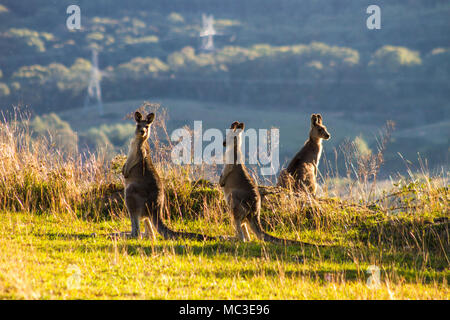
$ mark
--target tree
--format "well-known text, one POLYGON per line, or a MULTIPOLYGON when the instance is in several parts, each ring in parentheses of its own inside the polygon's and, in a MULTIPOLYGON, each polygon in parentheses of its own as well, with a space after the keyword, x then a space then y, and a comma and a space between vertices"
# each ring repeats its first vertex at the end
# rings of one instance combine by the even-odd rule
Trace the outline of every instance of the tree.
POLYGON ((39 32, 32 30, 24 28, 10 28, 4 35, 6 42, 2 51, 5 55, 9 55, 13 53, 40 53, 46 51, 46 42, 54 41, 54 37, 52 34, 44 32, 39 32))
POLYGON ((167 18, 168 21, 173 24, 179 24, 184 23, 184 19, 182 15, 181 15, 177 13, 173 12, 169 14, 167 18))
POLYGON ((30 125, 34 138, 43 137, 51 143, 52 143, 59 149, 69 154, 73 154, 77 152, 78 144, 78 139, 77 135, 71 128, 68 122, 61 120, 58 115, 54 113, 50 113, 42 116, 37 116, 31 121, 30 125))
POLYGON ((168 66, 158 58, 146 57, 136 57, 130 61, 122 64, 118 66, 117 71, 117 76, 125 78, 133 78, 137 79, 150 76, 155 77, 169 70, 168 66))
POLYGON ((393 71, 397 71, 402 68, 407 67, 412 67, 421 65, 422 61, 420 57, 420 53, 418 51, 414 51, 404 47, 400 47, 392 46, 387 45, 377 50, 370 61, 369 66, 381 68, 384 70, 393 71))
POLYGON ((6 97, 10 95, 10 90, 8 86, 4 83, 0 82, 0 98, 2 98, 6 97))

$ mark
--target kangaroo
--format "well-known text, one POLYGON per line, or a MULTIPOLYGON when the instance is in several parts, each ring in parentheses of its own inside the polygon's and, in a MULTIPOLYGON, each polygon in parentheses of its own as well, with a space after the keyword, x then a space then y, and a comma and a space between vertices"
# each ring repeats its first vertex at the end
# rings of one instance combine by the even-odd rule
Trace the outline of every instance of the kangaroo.
POLYGON ((296 244, 308 244, 292 240, 287 240, 269 235, 263 229, 260 221, 261 197, 256 183, 248 172, 244 164, 244 158, 241 151, 242 141, 242 133, 246 124, 235 121, 231 125, 230 130, 223 144, 226 147, 228 143, 233 143, 233 148, 227 146, 225 154, 227 160, 219 180, 219 183, 223 190, 225 198, 231 210, 235 229, 239 240, 245 241, 249 241, 250 238, 247 226, 253 231, 260 240, 277 243, 296 244))
POLYGON ((296 191, 305 191, 314 196, 315 196, 317 189, 317 184, 316 180, 317 174, 317 169, 320 159, 322 151, 322 139, 328 140, 331 136, 322 122, 322 116, 319 114, 311 114, 311 128, 309 134, 309 138, 305 143, 303 147, 293 158, 286 169, 281 171, 278 181, 278 186, 287 187, 292 187, 296 191))
POLYGON ((201 240, 214 239, 201 234, 177 232, 170 229, 163 223, 162 216, 165 198, 164 193, 164 186, 151 160, 150 147, 148 143, 148 139, 150 135, 150 128, 156 114, 150 112, 144 120, 141 112, 135 112, 136 129, 134 138, 131 143, 127 160, 122 170, 123 175, 125 179, 125 203, 130 216, 132 226, 131 237, 140 237, 140 219, 144 218, 146 237, 156 238, 156 232, 160 233, 165 239, 186 238, 201 240))

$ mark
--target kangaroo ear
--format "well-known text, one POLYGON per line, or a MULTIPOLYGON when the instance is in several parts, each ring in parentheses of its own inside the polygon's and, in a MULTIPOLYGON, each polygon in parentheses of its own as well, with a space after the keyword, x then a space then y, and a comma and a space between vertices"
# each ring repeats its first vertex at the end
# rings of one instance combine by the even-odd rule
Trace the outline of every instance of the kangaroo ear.
POLYGON ((142 114, 140 112, 136 111, 134 115, 135 121, 138 122, 142 120, 142 114))
POLYGON ((317 116, 316 114, 312 114, 311 117, 311 124, 312 126, 316 125, 317 121, 317 116))
POLYGON ((320 124, 322 124, 322 116, 319 114, 315 115, 317 116, 317 122, 320 124))
POLYGON ((245 124, 243 123, 239 123, 241 124, 238 124, 237 128, 240 129, 244 130, 245 126, 245 124))
POLYGON ((148 114, 146 119, 148 124, 150 124, 154 121, 155 115, 154 113, 149 113, 151 114, 148 114))
POLYGON ((230 129, 231 129, 235 130, 238 126, 239 124, 240 123, 236 121, 232 123, 230 129))

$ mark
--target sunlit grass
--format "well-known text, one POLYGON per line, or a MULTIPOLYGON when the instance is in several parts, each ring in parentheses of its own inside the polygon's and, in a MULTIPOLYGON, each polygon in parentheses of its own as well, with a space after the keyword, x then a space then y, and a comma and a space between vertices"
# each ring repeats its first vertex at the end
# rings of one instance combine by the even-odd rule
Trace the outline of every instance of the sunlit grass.
MULTIPOLYGON (((231 241, 167 241, 159 238, 154 242, 147 239, 111 239, 109 233, 131 230, 123 202, 123 183, 120 171, 125 158, 117 157, 111 162, 95 154, 79 155, 63 154, 49 141, 31 138, 26 119, 20 119, 16 116, 0 123, 0 298, 9 299, 256 299, 449 299, 448 283, 450 279, 449 258, 449 193, 447 175, 432 177, 425 172, 400 180, 377 193, 377 200, 370 196, 371 185, 355 179, 352 194, 344 186, 329 184, 321 197, 312 199, 284 190, 275 190, 263 198, 262 224, 267 231, 277 236, 309 242, 312 246, 279 246, 254 240, 247 243, 231 241), (368 286, 370 265, 380 270, 380 281, 368 286), (349 194, 345 200, 331 195, 343 192, 349 194)), ((157 138, 166 131, 162 120, 152 134, 153 158, 166 187, 166 202, 165 221, 173 229, 215 235, 234 235, 230 216, 220 188, 213 182, 217 180, 217 167, 174 166, 168 159, 170 148, 157 138)))
POLYGON ((450 270, 423 266, 421 259, 405 253, 398 255, 402 259, 393 258, 393 253, 364 248, 343 248, 325 249, 275 246, 258 242, 243 243, 225 242, 214 242, 129 240, 112 240, 106 236, 112 230, 129 228, 128 221, 118 221, 95 224, 81 220, 76 221, 47 215, 41 216, 19 213, 4 213, 0 215, 0 298, 75 299, 115 299, 272 299, 449 299, 450 295, 447 282, 450 278, 450 270), (373 263, 381 269, 380 285, 372 288, 367 285, 367 267, 373 263), (79 287, 74 288, 68 287, 68 280, 73 274, 70 265, 75 265, 80 269, 79 287))

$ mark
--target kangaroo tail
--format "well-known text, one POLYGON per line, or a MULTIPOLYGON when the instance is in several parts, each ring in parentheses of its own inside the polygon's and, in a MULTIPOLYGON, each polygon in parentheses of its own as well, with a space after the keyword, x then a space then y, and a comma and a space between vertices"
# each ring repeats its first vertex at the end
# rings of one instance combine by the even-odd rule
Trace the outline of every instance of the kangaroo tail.
POLYGON ((297 245, 317 246, 322 247, 322 245, 317 245, 305 242, 280 238, 271 235, 265 232, 262 227, 259 219, 255 216, 251 217, 253 218, 248 219, 250 227, 260 240, 276 243, 278 244, 297 245))
POLYGON ((152 222, 153 224, 156 228, 158 232, 159 233, 166 239, 189 239, 201 241, 213 240, 217 240, 217 238, 215 237, 205 235, 197 233, 181 232, 175 231, 171 229, 162 221, 161 217, 157 217, 156 215, 152 217, 152 222))
POLYGON ((282 192, 283 191, 280 186, 275 187, 271 186, 258 186, 258 190, 261 196, 263 196, 271 194, 278 194, 282 192))

